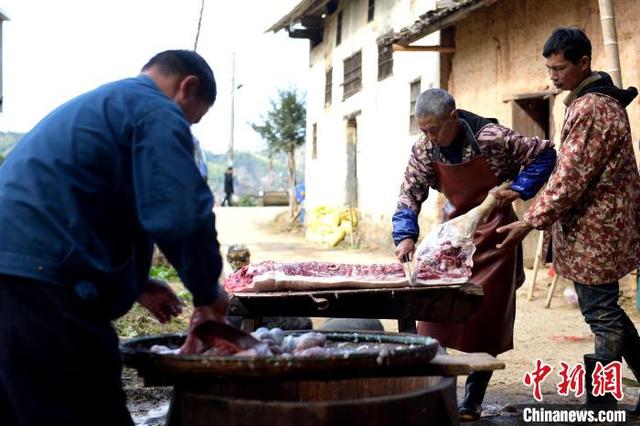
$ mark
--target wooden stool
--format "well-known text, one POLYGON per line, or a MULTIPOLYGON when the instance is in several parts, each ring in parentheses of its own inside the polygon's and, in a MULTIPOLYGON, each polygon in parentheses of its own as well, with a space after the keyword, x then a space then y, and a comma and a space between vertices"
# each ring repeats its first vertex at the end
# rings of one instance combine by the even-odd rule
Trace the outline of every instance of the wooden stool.
MULTIPOLYGON (((534 259, 533 271, 533 275, 531 283, 528 290, 527 299, 529 301, 533 300, 533 295, 538 272, 540 266, 543 248, 544 236, 544 231, 540 231, 534 259)), ((542 262, 542 263, 544 267, 544 262, 542 262)))
MULTIPOLYGON (((537 278, 538 273, 541 265, 544 267, 545 263, 542 259, 542 253, 544 245, 544 231, 540 231, 539 237, 536 249, 533 268, 533 274, 531 283, 528 290, 527 299, 529 301, 533 300, 533 295, 537 278)), ((559 279, 559 275, 556 273, 551 282, 551 284, 547 292, 545 303, 545 308, 549 308, 557 283, 559 279)))
POLYGON ((550 286, 548 290, 546 299, 545 304, 545 308, 549 308, 550 306, 551 300, 553 296, 554 291, 559 278, 559 275, 556 271, 556 275, 553 278, 550 286))

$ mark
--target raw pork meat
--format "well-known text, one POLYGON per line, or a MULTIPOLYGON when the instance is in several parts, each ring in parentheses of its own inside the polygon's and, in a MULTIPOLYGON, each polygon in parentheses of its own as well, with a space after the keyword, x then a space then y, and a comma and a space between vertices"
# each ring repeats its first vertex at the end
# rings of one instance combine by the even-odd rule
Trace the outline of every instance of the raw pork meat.
MULTIPOLYGON (((244 350, 245 349, 230 341, 219 336, 209 335, 202 340, 195 335, 192 330, 189 330, 185 342, 178 352, 181 355, 198 355, 221 356, 226 356, 233 355, 244 350)), ((162 351, 156 350, 157 353, 163 353, 162 351)), ((155 346, 151 348, 153 350, 155 346)))
POLYGON ((417 276, 419 284, 446 283, 462 283, 467 281, 471 275, 471 269, 473 265, 472 256, 475 251, 475 247, 470 239, 465 239, 456 241, 448 240, 440 241, 436 244, 428 244, 421 243, 417 251, 417 276))
POLYGON ((373 288, 404 287, 408 284, 401 264, 342 264, 323 262, 282 262, 266 261, 261 263, 245 266, 225 279, 224 284, 225 289, 231 293, 265 291, 352 288, 373 288))
POLYGON ((472 263, 469 249, 465 247, 465 242, 461 241, 453 242, 448 240, 441 243, 437 248, 418 257, 417 265, 417 278, 423 281, 436 280, 439 282, 461 279, 465 281, 470 277, 472 263))
POLYGON ((285 358, 300 357, 325 356, 327 353, 325 348, 326 338, 324 334, 311 331, 298 336, 292 335, 285 336, 280 328, 270 329, 260 328, 250 334, 261 342, 261 343, 250 349, 245 349, 219 336, 206 336, 201 340, 191 336, 190 344, 184 345, 182 350, 169 348, 157 345, 151 346, 151 352, 162 354, 218 356, 251 357, 259 357, 280 356, 285 358))

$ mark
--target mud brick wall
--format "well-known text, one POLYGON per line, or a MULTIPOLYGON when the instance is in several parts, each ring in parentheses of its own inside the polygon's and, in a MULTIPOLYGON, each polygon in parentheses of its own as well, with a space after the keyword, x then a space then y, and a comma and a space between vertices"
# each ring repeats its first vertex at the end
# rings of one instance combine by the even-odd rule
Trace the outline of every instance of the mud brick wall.
MULTIPOLYGON (((453 65, 449 80, 449 89, 457 99, 459 107, 471 110, 486 116, 496 117, 506 126, 512 125, 512 104, 507 99, 517 94, 549 91, 553 89, 543 62, 542 51, 544 43, 555 27, 574 25, 583 28, 593 43, 593 70, 606 70, 606 62, 597 0, 510 0, 499 2, 490 7, 480 10, 456 25, 455 32, 456 53, 453 57, 453 65)), ((614 4, 621 63, 623 85, 640 87, 640 34, 637 30, 637 24, 640 20, 640 2, 633 0, 616 0, 614 4)), ((554 99, 551 135, 559 135, 565 109, 562 101, 568 92, 562 92, 554 99)), ((640 100, 636 99, 627 109, 630 118, 634 142, 640 138, 640 100)))

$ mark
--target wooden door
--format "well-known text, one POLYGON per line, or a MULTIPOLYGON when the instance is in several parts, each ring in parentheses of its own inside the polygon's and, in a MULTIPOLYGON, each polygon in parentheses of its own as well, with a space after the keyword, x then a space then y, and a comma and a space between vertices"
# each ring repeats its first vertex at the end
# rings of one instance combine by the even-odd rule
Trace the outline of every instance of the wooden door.
POLYGON ((358 183, 357 160, 357 123, 355 118, 347 119, 346 136, 347 164, 346 183, 346 203, 354 207, 358 207, 358 183))

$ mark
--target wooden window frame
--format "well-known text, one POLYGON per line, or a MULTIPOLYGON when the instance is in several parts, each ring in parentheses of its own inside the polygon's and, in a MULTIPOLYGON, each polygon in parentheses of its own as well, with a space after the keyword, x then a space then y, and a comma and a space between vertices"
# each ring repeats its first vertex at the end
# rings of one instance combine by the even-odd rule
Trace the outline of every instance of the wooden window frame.
POLYGON ((362 89, 362 50, 361 50, 344 59, 343 66, 344 64, 343 72, 343 100, 347 99, 358 92, 362 89))
POLYGON ((333 68, 330 68, 326 71, 325 76, 325 107, 331 106, 332 102, 332 97, 333 93, 332 89, 333 85, 332 86, 333 80, 333 68))
POLYGON ((313 123, 312 126, 312 151, 311 156, 312 160, 318 159, 317 158, 317 123, 313 123))
POLYGON ((367 22, 371 22, 374 20, 375 14, 375 0, 368 0, 367 15, 367 22))
POLYGON ((415 105, 418 98, 421 92, 421 79, 417 79, 410 82, 410 97, 409 95, 410 101, 409 126, 409 135, 416 135, 419 133, 419 129, 417 125, 417 121, 415 115, 415 105), (414 99, 414 88, 417 84, 418 89, 414 99))
POLYGON ((336 46, 340 45, 342 41, 343 23, 343 12, 342 10, 337 13, 336 34, 336 46))
POLYGON ((382 81, 393 74, 393 50, 391 45, 378 45, 378 81, 382 81))

